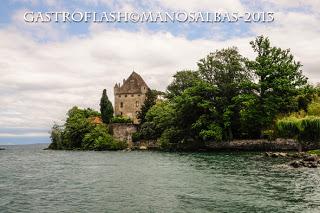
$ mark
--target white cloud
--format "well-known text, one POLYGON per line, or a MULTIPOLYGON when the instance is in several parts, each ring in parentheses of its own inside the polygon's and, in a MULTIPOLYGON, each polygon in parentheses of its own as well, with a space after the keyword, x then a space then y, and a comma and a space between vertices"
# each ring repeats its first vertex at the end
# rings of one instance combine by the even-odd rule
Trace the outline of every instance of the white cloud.
POLYGON ((275 24, 269 25, 260 25, 252 29, 254 33, 258 35, 261 34, 269 36, 271 40, 274 45, 279 46, 283 48, 290 48, 292 52, 297 60, 301 61, 304 66, 303 69, 305 74, 310 77, 310 81, 314 83, 320 81, 320 74, 319 70, 320 64, 318 59, 320 58, 320 52, 318 51, 320 47, 320 29, 318 26, 318 19, 316 15, 300 13, 298 12, 280 12, 276 14, 275 20, 277 20, 275 24))
POLYGON ((98 105, 101 94, 103 88, 107 88, 109 97, 113 101, 113 85, 129 75, 133 69, 142 75, 152 88, 164 90, 171 77, 177 70, 195 68, 196 62, 210 51, 216 48, 221 48, 228 44, 247 44, 248 39, 241 39, 231 42, 219 42, 204 40, 188 40, 184 37, 177 37, 165 32, 152 33, 144 31, 134 33, 121 30, 115 30, 96 32, 85 38, 79 38, 75 37, 66 41, 46 43, 38 43, 14 30, 1 30, 0 35, 0 70, 1 74, 0 85, 0 111, 11 112, 0 114, 0 126, 15 127, 25 127, 29 126, 42 127, 49 127, 54 121, 63 119, 67 109, 74 105, 78 105, 82 107, 92 107, 98 110, 98 105))
POLYGON ((195 0, 179 1, 165 0, 160 0, 158 3, 164 7, 176 10, 195 11, 220 11, 239 12, 243 12, 244 8, 240 1, 241 0, 227 0, 221 1, 203 0, 201 1, 195 0))
POLYGON ((281 9, 300 8, 300 9, 303 8, 308 7, 310 10, 318 12, 320 8, 320 1, 318 0, 263 0, 263 1, 259 3, 266 4, 270 4, 274 7, 273 8, 281 9))

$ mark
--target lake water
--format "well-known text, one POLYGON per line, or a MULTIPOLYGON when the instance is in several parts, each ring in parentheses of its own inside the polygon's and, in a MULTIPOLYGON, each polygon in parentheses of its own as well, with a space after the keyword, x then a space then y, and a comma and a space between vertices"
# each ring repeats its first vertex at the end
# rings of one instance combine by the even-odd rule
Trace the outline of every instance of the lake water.
POLYGON ((125 152, 95 152, 55 151, 43 150, 44 145, 27 145, 23 146, 5 146, 6 150, 0 150, 0 212, 165 212, 299 212, 320 212, 320 169, 292 169, 282 164, 279 159, 268 159, 261 157, 259 153, 170 153, 141 151, 125 152))

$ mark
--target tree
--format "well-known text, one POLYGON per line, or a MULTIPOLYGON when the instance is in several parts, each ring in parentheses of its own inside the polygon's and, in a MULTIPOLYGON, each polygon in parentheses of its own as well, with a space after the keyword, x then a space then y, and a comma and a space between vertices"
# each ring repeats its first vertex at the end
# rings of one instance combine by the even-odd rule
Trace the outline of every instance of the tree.
POLYGON ((63 137, 63 139, 66 146, 64 149, 70 149, 81 148, 82 146, 82 141, 84 137, 85 134, 90 132, 94 127, 94 126, 89 120, 89 118, 95 116, 99 115, 99 113, 91 109, 80 109, 76 106, 74 107, 68 111, 67 116, 68 116, 65 124, 65 128, 63 132, 64 139, 63 137))
POLYGON ((166 97, 168 98, 172 98, 176 96, 181 95, 184 90, 188 88, 193 86, 200 80, 198 72, 190 70, 186 70, 182 71, 178 71, 173 77, 174 78, 172 82, 167 88, 167 92, 166 97))
POLYGON ((254 93, 258 95, 257 103, 254 104, 257 108, 255 111, 259 113, 258 118, 255 122, 259 127, 261 129, 270 127, 273 123, 276 116, 280 113, 285 113, 297 111, 299 107, 296 97, 299 93, 299 90, 307 84, 307 78, 302 75, 301 69, 302 65, 294 60, 294 58, 289 49, 283 50, 277 47, 272 47, 269 39, 259 35, 255 40, 250 42, 253 49, 257 54, 257 56, 254 61, 247 61, 248 68, 252 70, 257 78, 257 82, 254 88, 254 93))
POLYGON ((145 121, 140 127, 140 131, 141 138, 146 139, 155 139, 159 138, 164 130, 175 123, 175 116, 174 118, 175 111, 173 107, 170 102, 166 101, 159 101, 149 109, 145 117, 145 121))
POLYGON ((143 124, 145 121, 145 117, 149 109, 154 105, 155 105, 159 92, 155 90, 148 89, 145 100, 139 112, 138 113, 137 117, 140 121, 140 124, 143 124))
POLYGON ((113 108, 112 104, 109 100, 107 94, 106 89, 104 89, 102 95, 100 102, 100 109, 102 120, 104 123, 108 124, 112 118, 113 116, 113 108))
MULTIPOLYGON (((233 139, 235 137, 239 137, 240 119, 240 110, 234 99, 246 91, 246 85, 250 84, 251 76, 248 69, 246 67, 246 61, 248 60, 241 55, 236 47, 231 47, 208 54, 206 58, 202 59, 198 62, 198 67, 200 78, 204 81, 216 87, 216 93, 214 98, 215 110, 222 116, 219 118, 220 126, 224 131, 222 131, 224 135, 223 138, 229 140, 233 139)), ((217 130, 219 128, 215 127, 213 128, 217 130)))
POLYGON ((51 149, 61 149, 63 146, 63 131, 62 127, 55 123, 52 128, 50 133, 50 137, 52 142, 49 146, 48 148, 51 149))
POLYGON ((76 106, 69 110, 67 114, 67 118, 65 124, 62 126, 55 125, 52 127, 51 136, 52 143, 49 145, 49 149, 63 149, 61 150, 70 149, 95 150, 113 150, 122 149, 126 147, 126 142, 115 140, 110 134, 106 124, 92 122, 92 118, 100 115, 100 113, 89 108, 85 109, 81 109, 76 106))

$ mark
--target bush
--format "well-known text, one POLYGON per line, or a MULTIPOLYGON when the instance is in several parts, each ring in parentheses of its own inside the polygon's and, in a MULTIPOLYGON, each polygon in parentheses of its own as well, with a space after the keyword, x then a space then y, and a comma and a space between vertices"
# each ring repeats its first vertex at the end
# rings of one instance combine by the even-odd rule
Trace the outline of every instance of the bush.
POLYGON ((307 152, 309 154, 313 154, 319 156, 320 156, 320 150, 311 150, 307 152))
POLYGON ((270 141, 276 138, 274 136, 274 131, 269 129, 267 130, 262 131, 262 138, 265 139, 269 140, 270 141))
POLYGON ((308 115, 315 116, 320 116, 320 103, 318 102, 315 102, 311 103, 308 107, 308 115))
POLYGON ((130 118, 121 116, 116 116, 111 119, 111 123, 133 123, 133 122, 130 118))
POLYGON ((121 142, 116 140, 109 134, 107 129, 106 126, 102 125, 97 125, 91 132, 86 134, 83 140, 83 149, 88 150, 99 150, 97 151, 106 150, 116 150, 123 149, 127 146, 125 142, 121 142))
POLYGON ((161 135, 160 140, 159 138, 160 143, 160 147, 163 149, 167 149, 167 150, 171 149, 176 148, 178 143, 181 143, 183 138, 182 136, 182 132, 176 128, 172 127, 171 128, 165 129, 161 135))
POLYGON ((276 130, 278 135, 282 137, 289 138, 293 138, 298 140, 299 142, 304 143, 314 143, 319 142, 320 138, 320 117, 310 116, 306 116, 308 117, 302 118, 288 117, 281 119, 276 122, 276 130))
POLYGON ((132 141, 135 142, 139 142, 137 141, 141 140, 141 133, 140 132, 136 132, 132 134, 132 141))
POLYGON ((221 142, 222 140, 222 128, 217 125, 213 123, 214 124, 210 124, 207 130, 202 130, 199 135, 203 138, 204 141, 212 140, 217 142, 221 142))

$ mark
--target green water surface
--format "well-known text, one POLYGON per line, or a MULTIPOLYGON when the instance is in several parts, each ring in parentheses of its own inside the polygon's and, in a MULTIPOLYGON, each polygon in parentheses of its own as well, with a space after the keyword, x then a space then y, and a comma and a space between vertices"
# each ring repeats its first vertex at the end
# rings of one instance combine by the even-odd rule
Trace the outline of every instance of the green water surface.
POLYGON ((238 153, 234 152, 206 153, 171 153, 142 151, 124 152, 98 152, 58 151, 42 150, 43 145, 7 146, 5 150, 0 150, 0 212, 165 212, 299 212, 320 212, 320 169, 293 169, 286 166, 281 160, 261 157, 259 153, 238 153))

